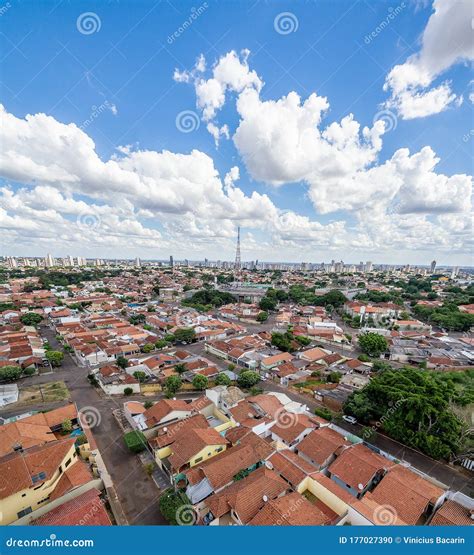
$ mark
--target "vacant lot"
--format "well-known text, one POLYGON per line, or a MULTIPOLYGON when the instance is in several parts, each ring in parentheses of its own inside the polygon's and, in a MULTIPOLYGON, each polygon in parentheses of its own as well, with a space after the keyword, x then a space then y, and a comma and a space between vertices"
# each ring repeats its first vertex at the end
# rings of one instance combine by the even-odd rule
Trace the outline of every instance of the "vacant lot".
POLYGON ((68 400, 70 396, 69 392, 64 382, 60 381, 39 385, 20 388, 19 399, 17 405, 35 405, 39 403, 50 403, 58 401, 68 400))

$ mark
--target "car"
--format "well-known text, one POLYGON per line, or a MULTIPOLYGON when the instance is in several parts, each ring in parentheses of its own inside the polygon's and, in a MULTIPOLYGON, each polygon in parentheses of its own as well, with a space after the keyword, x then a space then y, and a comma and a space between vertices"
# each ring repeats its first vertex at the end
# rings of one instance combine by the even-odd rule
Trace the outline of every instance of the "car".
POLYGON ((343 420, 344 420, 350 424, 356 424, 357 422, 356 418, 352 416, 344 415, 342 416, 343 420))

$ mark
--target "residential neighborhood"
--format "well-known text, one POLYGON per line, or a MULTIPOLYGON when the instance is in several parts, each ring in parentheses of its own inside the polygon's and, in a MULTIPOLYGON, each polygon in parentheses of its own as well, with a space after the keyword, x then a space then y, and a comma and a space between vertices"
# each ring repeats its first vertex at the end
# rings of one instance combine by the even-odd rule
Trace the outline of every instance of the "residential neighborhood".
POLYGON ((471 277, 460 273, 455 279, 406 268, 334 273, 331 268, 227 269, 204 265, 144 263, 139 267, 116 262, 84 273, 84 268, 55 261, 54 272, 37 261, 34 269, 22 259, 13 270, 11 260, 5 262, 0 289, 0 466, 2 525, 85 525, 160 524, 210 526, 243 525, 471 525, 474 512, 472 477, 474 463, 468 430, 474 367, 474 343, 469 308, 474 295, 471 277), (406 407, 417 412, 414 387, 450 391, 452 407, 440 406, 437 418, 455 421, 451 442, 429 427, 406 434, 412 425, 406 407), (448 302, 459 302, 459 319, 446 326, 425 314, 448 302), (376 396, 401 378, 408 385, 392 398, 376 396), (258 284, 259 298, 234 295, 233 291, 252 291, 258 284), (238 277, 231 287, 218 285, 224 278, 238 277), (406 294, 408 283, 420 292, 406 294))

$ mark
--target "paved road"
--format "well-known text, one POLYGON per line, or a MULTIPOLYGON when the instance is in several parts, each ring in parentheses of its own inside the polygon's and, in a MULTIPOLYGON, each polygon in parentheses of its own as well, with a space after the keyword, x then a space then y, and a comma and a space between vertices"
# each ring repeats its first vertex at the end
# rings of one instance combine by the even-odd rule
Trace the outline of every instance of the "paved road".
MULTIPOLYGON (((372 444, 400 460, 403 460, 409 463, 414 467, 441 482, 454 491, 460 491, 470 496, 474 496, 474 485, 468 471, 434 460, 427 456, 399 443, 392 439, 379 433, 377 433, 374 439, 370 440, 372 444)), ((299 394, 268 380, 260 383, 265 391, 278 391, 285 394, 291 399, 298 402, 306 404, 312 412, 316 407, 321 408, 321 404, 305 395, 299 394)), ((337 422, 337 425, 345 430, 349 433, 360 436, 363 426, 358 424, 351 425, 342 420, 337 422)))
MULTIPOLYGON (((123 442, 123 433, 113 415, 112 410, 123 407, 123 400, 102 396, 90 385, 87 379, 88 369, 78 366, 69 355, 66 355, 63 366, 52 374, 35 376, 25 379, 23 383, 30 385, 60 380, 64 380, 70 391, 72 399, 80 410, 89 407, 99 411, 98 425, 91 428, 107 469, 111 476, 120 501, 130 525, 150 525, 167 523, 158 508, 158 500, 160 493, 151 478, 147 476, 137 456, 130 453, 123 442)), ((47 338, 52 348, 61 350, 52 330, 42 326, 41 331, 42 336, 47 338)), ((0 412, 0 416, 8 416, 17 411, 5 410, 0 412)), ((50 408, 61 405, 55 402, 50 408)), ((147 397, 143 399, 152 399, 152 397, 147 397)), ((46 409, 43 404, 41 410, 46 409)), ((25 411, 32 408, 28 407, 25 411)))

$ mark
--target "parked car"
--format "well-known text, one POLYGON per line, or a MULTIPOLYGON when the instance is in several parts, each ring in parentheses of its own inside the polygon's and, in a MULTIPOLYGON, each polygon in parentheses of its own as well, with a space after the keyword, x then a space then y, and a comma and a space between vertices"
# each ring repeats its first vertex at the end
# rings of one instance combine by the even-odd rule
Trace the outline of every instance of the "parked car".
POLYGON ((350 424, 356 424, 357 422, 356 418, 352 416, 344 415, 342 416, 343 420, 344 420, 350 424))

